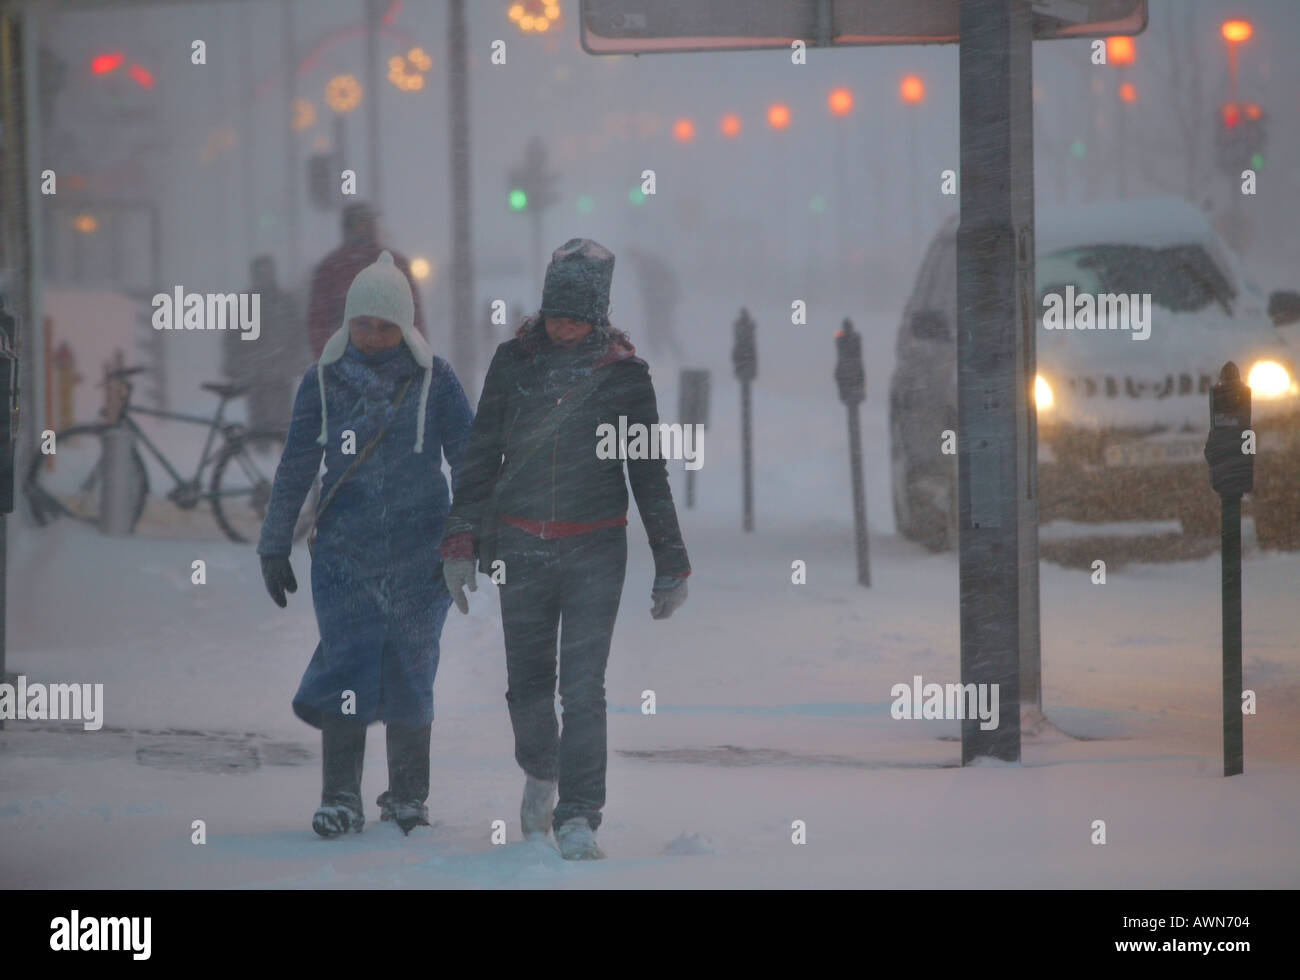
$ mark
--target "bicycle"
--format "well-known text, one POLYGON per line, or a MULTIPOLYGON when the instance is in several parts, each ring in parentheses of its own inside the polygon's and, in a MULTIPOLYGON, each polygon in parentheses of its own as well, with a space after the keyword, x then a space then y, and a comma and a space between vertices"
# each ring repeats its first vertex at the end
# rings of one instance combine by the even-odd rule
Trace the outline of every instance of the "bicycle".
MULTIPOLYGON (((140 520, 150 488, 147 469, 138 447, 144 445, 176 484, 165 496, 181 510, 193 510, 204 498, 210 502, 216 523, 231 541, 245 543, 256 540, 266 514, 274 473, 286 441, 286 432, 248 430, 242 425, 224 420, 227 404, 245 393, 245 386, 213 382, 200 385, 221 399, 212 418, 131 405, 132 386, 127 378, 148 369, 134 366, 107 372, 105 386, 109 388, 104 422, 75 424, 55 434, 53 454, 34 453, 25 484, 35 521, 42 527, 63 516, 96 525, 100 523, 105 434, 123 427, 134 437, 128 469, 133 499, 131 530, 140 520), (186 479, 136 422, 134 416, 147 416, 206 426, 208 430, 200 458, 192 477, 186 479), (209 489, 202 490, 203 475, 212 466, 209 489)), ((294 539, 300 541, 308 529, 320 494, 318 477, 295 526, 294 539)))

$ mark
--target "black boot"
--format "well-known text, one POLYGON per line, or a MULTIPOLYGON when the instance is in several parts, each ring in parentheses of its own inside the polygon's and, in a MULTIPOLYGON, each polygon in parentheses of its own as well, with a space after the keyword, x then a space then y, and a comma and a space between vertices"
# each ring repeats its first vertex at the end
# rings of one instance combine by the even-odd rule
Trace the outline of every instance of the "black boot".
POLYGON ((360 793, 365 744, 365 726, 344 716, 326 715, 322 722, 322 757, 323 783, 321 805, 313 816, 312 826, 316 833, 325 838, 336 837, 348 832, 360 832, 365 824, 360 793))
POLYGON ((393 820, 406 835, 416 826, 429 825, 426 801, 428 796, 431 725, 410 725, 391 721, 386 726, 386 742, 390 787, 376 800, 381 809, 381 820, 393 820))

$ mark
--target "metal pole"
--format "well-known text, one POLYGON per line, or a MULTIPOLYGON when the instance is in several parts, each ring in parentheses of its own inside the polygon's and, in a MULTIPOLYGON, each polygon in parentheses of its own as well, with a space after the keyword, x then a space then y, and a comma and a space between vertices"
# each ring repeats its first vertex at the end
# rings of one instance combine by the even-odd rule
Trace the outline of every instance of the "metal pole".
POLYGON ((918 256, 919 226, 917 195, 917 185, 926 171, 918 165, 916 145, 916 119, 917 111, 916 106, 908 107, 905 103, 904 110, 908 117, 908 162, 905 169, 910 170, 909 187, 909 198, 910 220, 908 261, 919 264, 920 260, 918 256))
POLYGON ((133 433, 124 426, 118 425, 106 430, 103 435, 103 455, 101 459, 99 528, 105 535, 117 537, 131 536, 134 528, 135 474, 132 468, 133 433))
POLYGON ((541 215, 539 210, 535 207, 530 211, 531 219, 532 259, 533 274, 535 294, 540 296, 544 286, 542 268, 542 242, 541 215))
MULTIPOLYGON (((1117 109, 1118 113, 1117 131, 1118 147, 1118 189, 1117 196, 1121 199, 1125 198, 1127 193, 1127 178, 1128 158, 1126 130, 1127 105, 1121 97, 1118 101, 1117 109)), ((1117 73, 1122 87, 1124 79, 1124 73, 1123 68, 1117 73)))
POLYGON ((1241 694, 1243 686, 1242 661, 1240 495, 1224 494, 1221 499, 1222 650, 1223 765, 1225 777, 1244 772, 1243 720, 1241 694))
POLYGON ((363 0, 365 24, 364 68, 366 79, 366 105, 368 153, 368 196, 372 205, 377 209, 382 209, 382 192, 380 140, 380 114, 379 95, 381 88, 378 70, 377 39, 378 22, 384 9, 384 0, 363 0))
MULTIPOLYGON (((7 514, 0 514, 0 683, 8 682, 8 676, 6 672, 7 634, 7 514)), ((4 730, 4 719, 0 716, 0 731, 4 730)))
POLYGON ((464 0, 451 0, 448 10, 448 62, 452 211, 452 252, 451 259, 452 301, 451 350, 453 367, 473 396, 477 385, 476 352, 474 329, 474 283, 471 198, 471 157, 467 55, 468 45, 464 0))
POLYGON ((752 532, 754 528, 752 468, 753 464, 752 437, 751 389, 749 380, 742 380, 741 385, 742 418, 743 474, 743 531, 752 532))
POLYGON ((985 756, 1014 762, 1020 759, 1020 666, 1023 645, 1036 651, 1037 632, 1024 629, 1022 595, 1029 586, 1037 591, 1037 567, 1021 569, 1021 537, 1035 532, 1033 508, 1026 505, 1034 491, 1035 450, 1025 374, 1032 367, 1033 319, 1025 281, 1032 282, 1033 250, 1031 56, 1032 12, 1029 0, 962 0, 960 15, 960 125, 961 219, 957 236, 959 480, 961 683, 995 686, 1001 713, 998 728, 984 731, 978 718, 961 720, 963 765, 985 756))
POLYGON ((1236 42, 1228 41, 1228 67, 1229 101, 1231 105, 1236 105, 1238 100, 1238 67, 1237 46, 1236 42))
POLYGON ((686 507, 691 510, 694 506, 695 500, 695 483, 694 478, 695 474, 694 470, 686 469, 686 507))
POLYGON ((296 288, 300 268, 299 189, 300 174, 297 147, 297 135, 293 128, 296 94, 296 73, 294 0, 282 0, 282 31, 283 49, 282 58, 285 74, 284 96, 285 100, 285 178, 284 197, 286 209, 286 223, 285 282, 291 291, 296 288))
POLYGON ((859 585, 870 587, 869 546, 863 468, 861 431, 858 405, 847 405, 850 458, 855 529, 855 538, 858 578, 859 585))
MULTIPOLYGON (((244 258, 246 264, 257 251, 256 212, 256 197, 257 179, 254 175, 252 159, 252 143, 254 136, 252 104, 252 61, 253 35, 249 3, 241 3, 239 7, 238 20, 241 35, 238 60, 240 76, 238 83, 238 119, 244 242, 244 258)), ((159 288, 155 282, 153 288, 159 288)))

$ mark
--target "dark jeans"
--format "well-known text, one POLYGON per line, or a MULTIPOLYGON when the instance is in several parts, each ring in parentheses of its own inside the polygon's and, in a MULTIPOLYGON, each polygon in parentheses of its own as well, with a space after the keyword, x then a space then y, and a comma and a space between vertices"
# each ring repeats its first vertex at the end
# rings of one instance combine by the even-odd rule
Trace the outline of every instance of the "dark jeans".
POLYGON ((558 780, 558 803, 553 815, 556 827, 572 817, 586 817, 594 830, 599 826, 604 803, 607 747, 605 672, 626 569, 626 527, 616 527, 546 541, 503 523, 499 532, 498 557, 504 560, 506 580, 500 588, 508 677, 507 700, 515 738, 515 759, 524 771, 538 779, 558 780), (560 732, 554 705, 557 677, 557 634, 559 688, 564 726, 560 732))
MULTIPOLYGON (((322 720, 322 746, 323 772, 322 805, 346 805, 361 812, 361 782, 365 745, 366 726, 341 715, 325 715, 322 720)), ((386 743, 389 778, 389 795, 395 801, 424 802, 428 798, 431 725, 410 725, 389 721, 386 725, 386 743)))

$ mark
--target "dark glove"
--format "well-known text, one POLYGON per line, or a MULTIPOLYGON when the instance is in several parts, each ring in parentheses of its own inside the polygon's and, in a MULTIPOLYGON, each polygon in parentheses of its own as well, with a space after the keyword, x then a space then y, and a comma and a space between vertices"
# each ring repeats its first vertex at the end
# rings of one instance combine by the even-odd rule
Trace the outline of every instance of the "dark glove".
POLYGON ((652 588, 652 599, 653 603, 651 614, 653 619, 666 619, 685 602, 687 595, 687 586, 685 577, 667 576, 656 576, 652 588))
POLYGON ((273 601, 281 608, 285 608, 287 604, 285 592, 294 593, 297 589, 297 583, 288 556, 261 556, 261 570, 267 590, 273 601))

